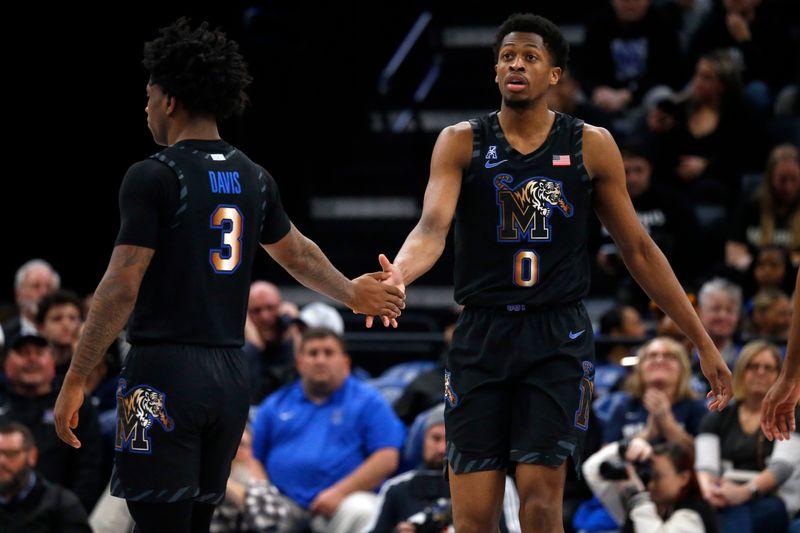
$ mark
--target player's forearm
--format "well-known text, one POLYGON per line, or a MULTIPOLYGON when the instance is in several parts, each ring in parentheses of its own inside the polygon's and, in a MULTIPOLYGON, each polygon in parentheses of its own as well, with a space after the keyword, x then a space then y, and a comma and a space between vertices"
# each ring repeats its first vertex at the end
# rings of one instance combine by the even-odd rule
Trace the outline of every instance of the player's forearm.
POLYGON ((698 316, 688 300, 665 256, 649 236, 643 233, 641 242, 631 250, 621 249, 623 259, 631 274, 647 294, 666 314, 670 316, 681 329, 699 349, 702 355, 704 348, 710 346, 712 342, 699 320, 698 316))
POLYGON ((314 242, 299 233, 292 253, 281 264, 295 279, 308 288, 337 300, 347 305, 351 303, 353 296, 353 291, 351 281, 338 271, 314 242))
POLYGON ((447 230, 442 231, 429 227, 422 219, 408 236, 394 261, 394 265, 402 272, 404 284, 407 286, 424 274, 435 264, 443 252, 445 245, 447 230))
POLYGON ((399 463, 399 453, 397 449, 393 448, 385 448, 376 451, 372 454, 355 470, 349 475, 338 482, 335 486, 343 493, 347 495, 357 491, 372 491, 385 479, 396 470, 399 463))
POLYGON ((800 349, 800 272, 798 272, 794 297, 793 308, 793 312, 787 345, 787 351, 782 371, 782 375, 787 379, 796 381, 800 380, 800 349))
POLYGON ((138 292, 116 281, 113 275, 106 275, 96 290, 88 318, 84 327, 71 362, 69 372, 80 377, 85 380, 105 354, 108 348, 117 337, 125 326, 133 310, 138 292))

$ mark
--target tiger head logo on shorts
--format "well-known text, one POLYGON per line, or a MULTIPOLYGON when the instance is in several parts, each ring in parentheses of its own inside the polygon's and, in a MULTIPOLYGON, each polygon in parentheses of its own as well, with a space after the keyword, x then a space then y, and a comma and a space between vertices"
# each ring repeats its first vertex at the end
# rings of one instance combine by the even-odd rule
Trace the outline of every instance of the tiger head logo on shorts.
POLYGON ((166 411, 166 394, 159 391, 147 385, 139 385, 126 392, 126 381, 121 378, 117 390, 117 425, 115 447, 116 451, 128 450, 135 453, 152 453, 151 440, 147 433, 152 426, 154 421, 158 421, 163 430, 169 432, 174 429, 173 421, 166 411))
POLYGON ((451 372, 445 369, 444 376, 444 395, 445 399, 450 406, 451 407, 455 407, 459 402, 458 396, 453 389, 451 383, 451 372))

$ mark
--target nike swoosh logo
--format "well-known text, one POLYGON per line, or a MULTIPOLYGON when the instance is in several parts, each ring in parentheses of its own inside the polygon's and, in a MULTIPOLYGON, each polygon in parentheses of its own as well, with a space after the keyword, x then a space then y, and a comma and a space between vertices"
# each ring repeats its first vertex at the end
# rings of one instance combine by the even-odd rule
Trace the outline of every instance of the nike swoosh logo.
POLYGON ((576 339, 582 335, 585 331, 586 330, 580 330, 582 331, 574 332, 574 334, 571 330, 569 333, 569 338, 573 340, 576 339))
POLYGON ((488 160, 485 163, 485 168, 490 169, 488 168, 493 168, 507 162, 507 160, 502 160, 498 162, 492 163, 488 160))

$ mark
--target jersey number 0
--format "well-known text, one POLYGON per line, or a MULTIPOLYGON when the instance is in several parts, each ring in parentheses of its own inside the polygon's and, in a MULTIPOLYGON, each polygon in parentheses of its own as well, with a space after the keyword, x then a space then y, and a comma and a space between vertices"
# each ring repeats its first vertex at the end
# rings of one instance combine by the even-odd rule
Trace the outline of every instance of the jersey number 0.
POLYGON ((210 219, 210 229, 221 230, 221 248, 211 248, 209 258, 210 264, 216 274, 232 274, 238 269, 242 258, 241 246, 242 240, 243 215, 237 206, 220 204, 213 212, 210 219))
POLYGON ((538 282, 539 268, 539 257, 534 251, 528 250, 518 250, 514 256, 513 282, 520 287, 530 287, 534 285, 538 282))

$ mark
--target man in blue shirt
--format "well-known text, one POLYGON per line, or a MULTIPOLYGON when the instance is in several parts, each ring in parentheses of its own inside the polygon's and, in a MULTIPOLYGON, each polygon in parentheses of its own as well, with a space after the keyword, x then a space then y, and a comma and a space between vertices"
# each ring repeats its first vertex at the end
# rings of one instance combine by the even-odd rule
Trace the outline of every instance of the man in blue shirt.
POLYGON ((376 510, 376 495, 372 491, 397 468, 400 448, 404 438, 404 427, 391 408, 378 392, 350 375, 350 361, 338 334, 323 328, 311 328, 304 332, 296 359, 300 380, 279 390, 267 398, 260 407, 254 424, 253 453, 265 466, 271 482, 292 502, 291 518, 280 531, 292 531, 310 526, 316 532, 334 533, 358 531, 367 525, 376 510))

